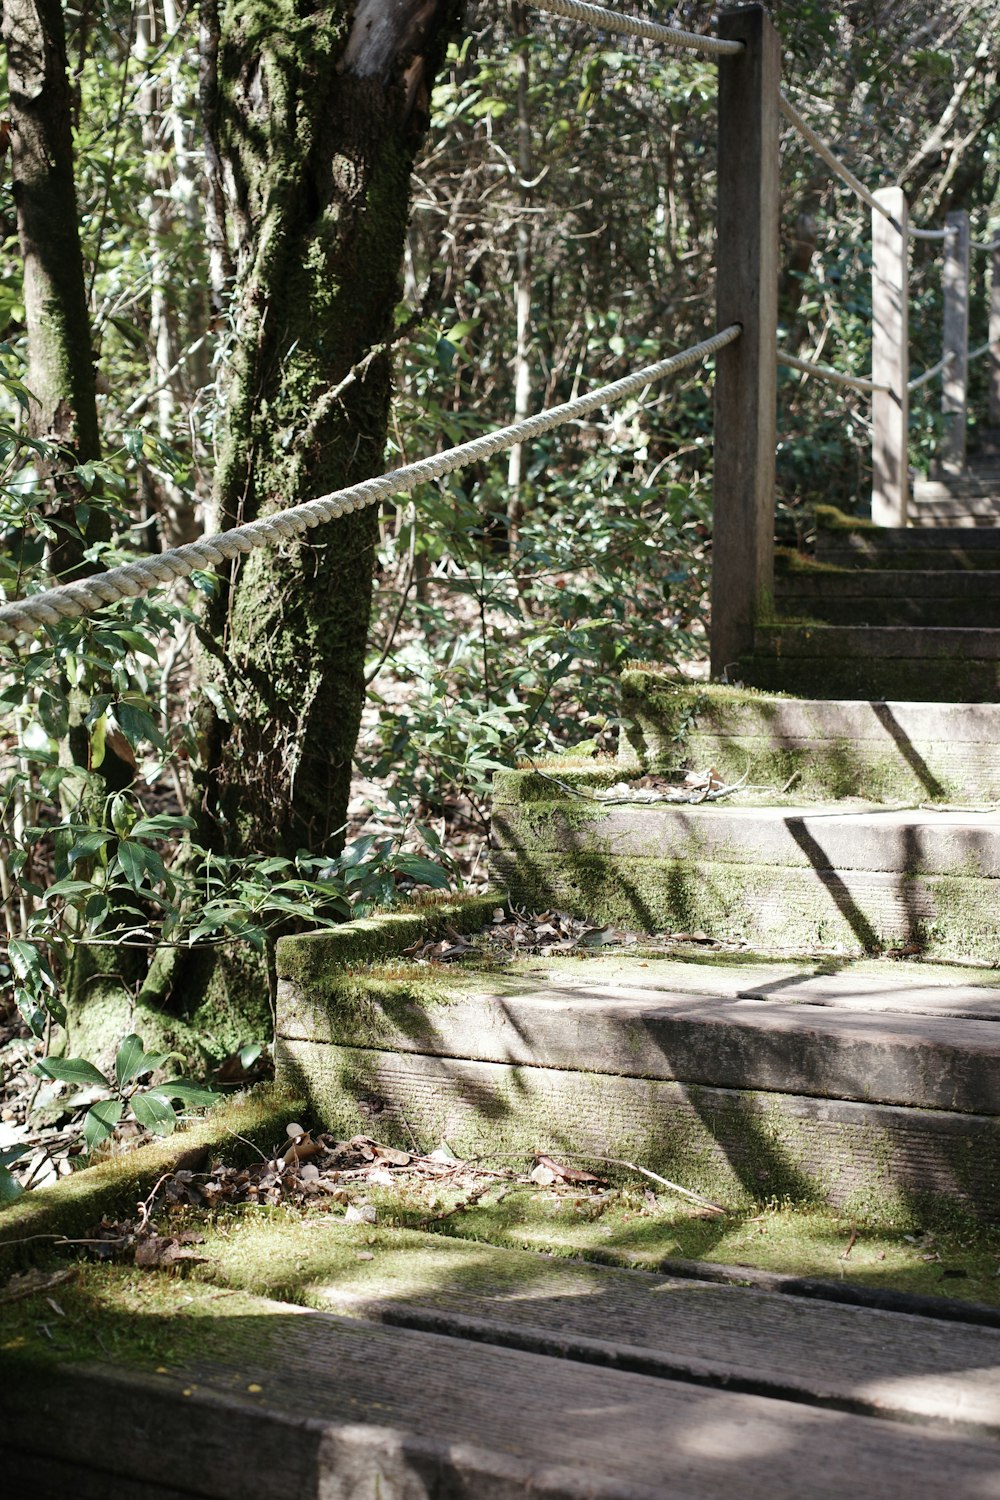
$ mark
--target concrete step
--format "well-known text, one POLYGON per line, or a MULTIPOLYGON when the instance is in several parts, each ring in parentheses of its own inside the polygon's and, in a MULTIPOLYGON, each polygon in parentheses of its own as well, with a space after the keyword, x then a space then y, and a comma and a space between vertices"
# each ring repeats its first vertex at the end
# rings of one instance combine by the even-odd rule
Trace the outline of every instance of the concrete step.
POLYGON ((753 687, 816 696, 980 703, 995 701, 1000 695, 1000 630, 993 628, 800 625, 779 623, 756 628, 753 657, 734 664, 732 675, 753 687))
POLYGON ((1000 471, 987 472, 970 470, 953 477, 914 481, 912 489, 912 498, 915 504, 936 503, 946 504, 957 501, 982 502, 978 505, 970 503, 969 510, 1000 517, 1000 471))
POLYGON ((1000 528, 994 526, 880 527, 842 515, 832 507, 816 507, 817 524, 815 554, 818 562, 847 568, 872 567, 898 569, 975 571, 981 569, 1000 570, 1000 528))
POLYGON ((778 615, 811 619, 828 624, 894 626, 924 625, 941 627, 1000 628, 1000 570, 956 571, 875 568, 850 570, 795 564, 776 572, 774 595, 778 615))
POLYGON ((527 959, 502 971, 450 968, 446 973, 357 976, 305 986, 279 962, 278 1047, 282 1076, 307 1088, 324 1121, 337 1131, 369 1129, 376 1100, 380 1132, 447 1140, 462 1155, 531 1149, 637 1161, 724 1204, 746 1203, 771 1194, 856 1209, 863 1200, 875 1218, 943 1195, 988 1218, 1000 1209, 995 1163, 1000 1134, 1000 990, 967 982, 919 982, 896 966, 868 965, 833 976, 815 973, 815 965, 769 965, 763 975, 736 964, 711 965, 619 957, 527 959))
POLYGON ((796 797, 864 797, 874 801, 943 801, 981 803, 1000 799, 1000 704, 798 699, 763 694, 721 684, 695 684, 648 665, 625 668, 621 676, 623 735, 622 761, 625 771, 672 773, 716 767, 724 781, 793 789, 796 797))
POLYGON ((505 773, 495 783, 491 869, 515 902, 538 911, 556 905, 592 919, 652 932, 701 931, 713 937, 743 940, 754 947, 831 945, 845 951, 878 952, 899 946, 951 959, 1000 963, 1000 814, 874 808, 856 804, 736 806, 609 803, 564 795, 535 801, 535 783, 518 784, 518 773, 505 773))
MULTIPOLYGON (((997 1442, 992 1429, 997 1361, 995 1331, 913 1317, 810 1306, 769 1309, 753 1291, 653 1278, 608 1286, 583 1269, 547 1289, 543 1274, 526 1320, 515 1303, 494 1307, 482 1298, 447 1308, 432 1329, 421 1326, 420 1306, 399 1309, 415 1326, 339 1315, 241 1294, 209 1315, 205 1305, 229 1292, 195 1286, 183 1302, 196 1328, 171 1343, 162 1336, 167 1319, 148 1316, 131 1364, 108 1355, 79 1360, 2 1355, 3 1459, 9 1493, 44 1500, 274 1500, 429 1500, 728 1500, 736 1487, 744 1500, 839 1500, 846 1490, 876 1494, 883 1500, 988 1500, 999 1495, 997 1442), (770 1323, 783 1330, 791 1360, 780 1397, 766 1390, 777 1347, 762 1355, 763 1375, 756 1378, 750 1353, 770 1323), (710 1306, 720 1311, 724 1328, 747 1318, 748 1338, 735 1348, 734 1390, 714 1373, 726 1364, 712 1340, 710 1306), (556 1329, 562 1304, 594 1318, 594 1333, 561 1339, 556 1329), (835 1392, 849 1384, 853 1372, 862 1395, 858 1401, 811 1401, 796 1382, 835 1392), (708 1346, 695 1352, 699 1291, 708 1346), (677 1290, 676 1353, 671 1308, 677 1290), (955 1411, 960 1427, 949 1426, 943 1411, 955 1411)), ((114 1339, 128 1318, 97 1320, 114 1339)))

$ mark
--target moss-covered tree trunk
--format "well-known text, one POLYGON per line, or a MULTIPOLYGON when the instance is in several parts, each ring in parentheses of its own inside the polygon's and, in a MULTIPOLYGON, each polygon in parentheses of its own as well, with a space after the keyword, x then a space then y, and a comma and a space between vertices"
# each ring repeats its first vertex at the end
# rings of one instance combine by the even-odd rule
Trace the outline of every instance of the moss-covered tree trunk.
MULTIPOLYGON (((39 459, 40 472, 50 488, 54 513, 72 519, 73 501, 83 498, 73 467, 99 456, 100 445, 91 336, 75 193, 70 91, 61 0, 3 0, 2 33, 6 51, 10 106, 10 135, 13 190, 23 267, 23 285, 28 344, 28 385, 33 397, 26 416, 29 434, 54 446, 49 457, 39 459)), ((66 531, 50 550, 53 572, 73 573, 81 566, 81 545, 66 531)))
MULTIPOLYGON (((232 346, 215 492, 216 525, 235 525, 369 477, 382 469, 390 398, 391 342, 410 197, 410 170, 428 121, 429 90, 456 10, 456 0, 346 0, 318 6, 308 0, 211 0, 202 11, 206 42, 205 113, 210 135, 209 159, 221 177, 237 273, 232 302, 232 346)), ((202 664, 212 700, 231 703, 224 715, 206 704, 206 762, 201 804, 216 842, 229 852, 293 855, 302 846, 317 853, 335 850, 341 839, 362 702, 376 519, 374 510, 336 521, 279 550, 259 551, 235 565, 209 615, 216 653, 202 664)))

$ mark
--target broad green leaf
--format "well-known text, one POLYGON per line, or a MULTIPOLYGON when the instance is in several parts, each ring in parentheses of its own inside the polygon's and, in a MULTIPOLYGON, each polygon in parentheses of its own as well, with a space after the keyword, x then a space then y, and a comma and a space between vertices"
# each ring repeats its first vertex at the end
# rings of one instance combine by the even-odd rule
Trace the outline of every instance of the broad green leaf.
POLYGON ((27 1154, 32 1148, 26 1144, 22 1144, 0 1151, 0 1166, 5 1167, 27 1154))
POLYGON ((8 1205, 16 1201, 23 1194, 24 1190, 20 1184, 6 1166, 0 1165, 0 1207, 8 1205))
POLYGON ((74 864, 77 860, 90 858, 99 853, 115 836, 108 830, 93 830, 80 835, 70 849, 67 857, 70 865, 74 864))
POLYGON ((130 1100, 131 1108, 136 1120, 142 1127, 162 1135, 172 1133, 177 1124, 177 1116, 172 1106, 162 1094, 154 1091, 142 1091, 134 1094, 130 1100))
POLYGON ((208 1105, 216 1103, 221 1097, 216 1091, 187 1079, 180 1078, 156 1085, 144 1092, 144 1098, 154 1095, 165 1100, 178 1099, 185 1103, 195 1105, 208 1105))
POLYGON ((17 937, 9 940, 8 949, 11 965, 16 976, 26 983, 32 980, 42 980, 43 974, 39 949, 33 944, 17 937))
POLYGON ((114 1099, 107 1099, 94 1104, 89 1110, 84 1120, 84 1137, 88 1152, 92 1150, 112 1133, 122 1117, 124 1107, 121 1101, 114 1099))
POLYGON ((130 1033, 123 1038, 117 1050, 115 1061, 115 1073, 117 1084, 121 1088, 141 1071, 145 1054, 142 1040, 136 1033, 130 1033))
POLYGON ((34 1070, 37 1076, 50 1078, 76 1084, 95 1084, 107 1087, 107 1079, 93 1064, 82 1058, 59 1059, 46 1057, 37 1063, 34 1070))
POLYGON ((118 702, 114 709, 114 717, 122 733, 135 749, 144 741, 148 741, 157 748, 163 748, 164 744, 163 736, 150 714, 130 703, 118 702))
POLYGON ((447 889, 450 884, 450 878, 445 870, 425 857, 411 854, 403 854, 398 857, 397 866, 399 873, 415 881, 437 889, 447 889))

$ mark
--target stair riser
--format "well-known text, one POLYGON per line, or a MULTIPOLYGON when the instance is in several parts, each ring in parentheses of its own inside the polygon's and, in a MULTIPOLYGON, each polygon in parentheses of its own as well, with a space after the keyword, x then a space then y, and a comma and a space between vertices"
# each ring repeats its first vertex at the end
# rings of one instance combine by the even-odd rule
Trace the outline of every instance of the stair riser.
POLYGON ((847 1014, 832 1008, 782 1005, 780 992, 772 999, 711 998, 620 990, 588 994, 583 960, 579 991, 544 995, 461 992, 460 981, 445 1003, 429 1001, 418 985, 375 985, 366 1003, 358 993, 347 1003, 337 994, 295 993, 292 985, 278 987, 279 1033, 285 1040, 571 1071, 818 1096, 822 1098, 1000 1116, 1000 1075, 996 1066, 1000 1029, 995 1021, 933 1022, 922 1016, 847 1014))
POLYGON ((931 799, 978 802, 1000 799, 1000 705, 812 701, 772 698, 717 686, 708 689, 682 684, 653 672, 631 669, 622 676, 623 764, 631 770, 666 772, 715 766, 725 781, 788 788, 794 797, 863 797, 870 800, 924 801, 931 799))
POLYGON ((943 1198, 986 1220, 1000 1219, 1000 1121, 992 1117, 816 1099, 785 1092, 731 1090, 579 1070, 521 1066, 283 1039, 276 1048, 279 1081, 309 1094, 321 1124, 341 1136, 376 1133, 380 1141, 411 1149, 413 1140, 445 1140, 461 1156, 530 1156, 538 1152, 636 1161, 736 1209, 774 1197, 828 1204, 884 1222, 921 1212, 943 1198))
POLYGON ((831 949, 849 954, 878 953, 902 948, 946 961, 1000 963, 1000 883, 945 875, 914 877, 780 867, 774 865, 674 858, 638 858, 514 850, 497 848, 491 856, 491 874, 514 903, 529 910, 563 909, 596 923, 649 932, 702 932, 711 937, 743 941, 753 948, 795 950, 831 949))
POLYGON ((945 875, 984 881, 983 898, 993 884, 1000 893, 1000 829, 995 821, 977 821, 972 827, 946 820, 901 821, 893 812, 829 816, 821 806, 814 812, 797 808, 727 809, 725 804, 670 807, 662 803, 637 806, 565 801, 511 803, 494 802, 493 841, 498 848, 522 851, 528 859, 537 853, 573 856, 580 854, 622 859, 700 861, 720 860, 728 864, 767 865, 804 871, 832 870, 842 875, 870 873, 892 877, 945 875))
POLYGON ((816 534, 815 556, 818 563, 844 568, 873 567, 892 569, 977 571, 984 569, 1000 570, 1000 530, 991 526, 928 528, 889 528, 849 530, 831 529, 820 526, 816 534))
POLYGON ((822 693, 839 698, 896 700, 934 703, 942 700, 984 705, 1000 701, 1000 662, 993 660, 943 660, 939 658, 871 659, 860 656, 782 655, 770 654, 758 648, 754 656, 734 664, 733 679, 766 692, 782 691, 812 698, 822 693))
POLYGON ((800 619, 806 618, 837 626, 916 627, 973 628, 979 627, 1000 628, 1000 593, 992 592, 985 598, 890 597, 868 598, 840 594, 832 587, 822 590, 804 591, 778 586, 775 590, 775 607, 778 618, 800 619))

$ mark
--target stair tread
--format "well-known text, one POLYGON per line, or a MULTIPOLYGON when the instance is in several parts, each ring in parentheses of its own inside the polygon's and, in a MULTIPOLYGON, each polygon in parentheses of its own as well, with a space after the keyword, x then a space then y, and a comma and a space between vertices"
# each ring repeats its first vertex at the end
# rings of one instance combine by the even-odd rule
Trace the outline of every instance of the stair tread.
POLYGON ((373 1477, 388 1494, 461 1493, 493 1500, 526 1493, 574 1500, 729 1500, 735 1482, 748 1500, 799 1500, 808 1467, 808 1493, 817 1500, 837 1500, 851 1486, 894 1500, 934 1494, 1000 1496, 996 1439, 900 1422, 608 1368, 410 1328, 396 1328, 260 1300, 243 1319, 205 1318, 199 1326, 199 1356, 162 1375, 108 1366, 18 1368, 18 1380, 4 1382, 5 1429, 23 1447, 88 1468, 210 1496, 257 1500, 273 1494, 368 1494, 373 1477), (32 1420, 40 1408, 61 1412, 54 1430, 32 1420), (243 1323, 243 1345, 237 1348, 229 1324, 243 1323), (135 1440, 142 1431, 156 1431, 156 1444, 135 1440))
MULTIPOLYGON (((917 1298, 907 1314, 823 1299, 823 1282, 812 1282, 810 1300, 795 1295, 796 1278, 762 1275, 779 1290, 741 1286, 689 1276, 619 1268, 549 1259, 529 1250, 484 1247, 431 1235, 380 1244, 378 1270, 359 1286, 344 1279, 327 1227, 287 1248, 276 1224, 267 1280, 295 1283, 313 1305, 340 1314, 494 1343, 656 1375, 750 1385, 758 1393, 900 1415, 983 1424, 1000 1433, 1000 1312, 966 1308, 953 1304, 927 1310, 948 1312, 949 1321, 917 1312, 917 1298)), ((831 1283, 828 1294, 836 1299, 841 1288, 831 1283)), ((738 1280, 740 1268, 727 1269, 738 1280)))
POLYGON ((703 978, 670 971, 668 960, 650 959, 647 966, 617 962, 601 981, 600 959, 563 963, 539 959, 501 976, 452 974, 438 982, 446 1002, 429 1010, 404 982, 375 997, 364 1017, 336 1007, 283 1001, 279 1026, 281 1038, 346 1047, 369 1045, 375 1035, 381 1047, 424 1056, 651 1080, 670 1080, 722 1089, 747 1089, 975 1115, 1000 1116, 1000 1079, 995 1064, 1000 1046, 1000 990, 974 985, 918 985, 908 1004, 904 986, 850 975, 837 985, 793 970, 757 983, 732 966, 703 978))

